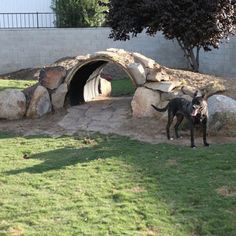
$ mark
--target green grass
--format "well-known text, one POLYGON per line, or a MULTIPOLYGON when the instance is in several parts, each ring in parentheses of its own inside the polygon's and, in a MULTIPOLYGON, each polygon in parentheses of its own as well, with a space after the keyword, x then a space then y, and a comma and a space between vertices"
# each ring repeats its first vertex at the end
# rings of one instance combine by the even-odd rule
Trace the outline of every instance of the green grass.
POLYGON ((6 89, 23 89, 30 86, 34 85, 37 81, 33 80, 7 80, 3 79, 5 80, 0 79, 0 91, 6 89))
POLYGON ((127 78, 123 78, 123 79, 116 80, 112 80, 112 96, 116 97, 119 96, 129 96, 133 95, 135 91, 135 87, 132 82, 131 79, 127 78))
POLYGON ((133 141, 127 138, 116 136, 92 136, 88 139, 81 137, 68 137, 54 138, 34 136, 30 137, 21 137, 0 133, 0 231, 0 235, 102 235, 159 235, 170 236, 208 235, 231 236, 236 235, 236 202, 235 195, 236 171, 236 144, 218 145, 213 145, 209 148, 200 147, 195 150, 190 148, 163 144, 155 145, 133 141), (24 154, 30 159, 23 159, 24 154))
MULTIPOLYGON (((132 82, 129 78, 122 78, 124 79, 117 80, 113 80, 112 83, 112 96, 130 96, 134 94, 135 88, 132 82)), ((23 89, 30 86, 34 85, 37 81, 33 80, 12 80, 0 79, 0 91, 6 89, 23 89)))

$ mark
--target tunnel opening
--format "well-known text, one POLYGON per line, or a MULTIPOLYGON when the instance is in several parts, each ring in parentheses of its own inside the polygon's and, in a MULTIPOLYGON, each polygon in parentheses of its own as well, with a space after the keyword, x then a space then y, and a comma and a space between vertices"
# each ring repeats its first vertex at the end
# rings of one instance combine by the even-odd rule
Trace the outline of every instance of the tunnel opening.
POLYGON ((103 65, 107 64, 107 61, 92 61, 81 67, 76 71, 71 80, 68 91, 68 96, 70 105, 73 106, 78 105, 85 102, 84 95, 84 87, 87 81, 93 72, 97 69, 103 65))
MULTIPOLYGON (((136 86, 132 78, 128 72, 120 65, 112 61, 99 59, 99 60, 92 59, 94 60, 89 61, 73 69, 73 70, 69 76, 69 82, 67 98, 67 103, 71 106, 75 106, 90 101, 94 98, 99 95, 101 88, 101 79, 100 74, 106 75, 111 75, 111 80, 106 78, 111 84, 112 90, 114 95, 113 86, 116 88, 117 84, 123 83, 126 77, 126 85, 123 85, 123 88, 120 86, 118 90, 127 90, 127 88, 123 89, 128 83, 129 91, 131 86, 135 91, 136 86), (116 78, 122 77, 122 82, 121 82, 116 78), (111 67, 112 71, 108 68, 111 67)), ((114 96, 118 96, 117 94, 114 96)), ((112 96, 112 94, 109 95, 112 96)))

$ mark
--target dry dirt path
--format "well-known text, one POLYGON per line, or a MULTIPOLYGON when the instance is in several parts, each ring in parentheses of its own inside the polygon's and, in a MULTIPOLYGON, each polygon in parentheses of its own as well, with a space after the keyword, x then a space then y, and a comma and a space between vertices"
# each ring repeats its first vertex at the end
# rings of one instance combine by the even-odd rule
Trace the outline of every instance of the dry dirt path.
MULTIPOLYGON (((99 100, 77 106, 71 107, 66 110, 47 115, 39 119, 25 119, 18 121, 12 121, 0 120, 0 130, 3 131, 13 132, 24 136, 33 135, 48 135, 54 137, 58 137, 64 135, 88 134, 88 132, 98 132, 104 134, 116 134, 130 137, 130 138, 146 142, 155 143, 164 143, 169 142, 182 145, 189 145, 189 131, 182 132, 183 138, 179 140, 167 141, 165 134, 165 118, 158 120, 155 118, 132 118, 130 105, 131 103, 131 97, 125 97, 111 98, 113 97, 103 100, 99 100)), ((209 143, 221 143, 236 142, 236 138, 223 137, 219 136, 209 136, 209 143)), ((201 137, 196 137, 196 145, 202 145, 201 137)))

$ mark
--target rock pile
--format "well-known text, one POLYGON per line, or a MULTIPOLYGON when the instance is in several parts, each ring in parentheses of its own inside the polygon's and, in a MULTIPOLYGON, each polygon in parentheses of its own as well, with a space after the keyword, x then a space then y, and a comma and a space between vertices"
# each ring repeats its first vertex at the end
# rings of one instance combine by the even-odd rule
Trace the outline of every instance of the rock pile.
MULTIPOLYGON (((122 68, 134 83, 137 88, 133 97, 131 104, 133 117, 157 116, 157 112, 152 109, 151 104, 161 107, 165 105, 171 99, 175 97, 184 97, 191 100, 191 93, 197 89, 210 94, 224 91, 223 83, 219 80, 210 78, 203 80, 199 79, 198 74, 191 72, 189 76, 183 76, 180 70, 173 70, 160 65, 153 60, 139 53, 133 52, 128 52, 121 49, 116 49, 112 48, 91 55, 79 56, 75 58, 67 58, 64 60, 60 60, 48 67, 42 68, 39 74, 38 82, 34 85, 22 91, 11 89, 5 90, 0 92, 0 118, 12 120, 15 119, 20 119, 24 117, 31 118, 38 118, 52 111, 60 109, 64 107, 66 98, 71 86, 71 82, 77 72, 83 68, 96 62, 101 62, 101 66, 89 72, 88 78, 84 87, 83 96, 85 101, 88 101, 99 95, 109 96, 111 92, 111 85, 109 79, 102 77, 103 66, 110 62, 122 68)), ((209 100, 209 104, 211 121, 216 129, 223 126, 223 121, 227 123, 228 119, 232 120, 232 117, 236 117, 236 106, 235 101, 229 103, 233 106, 228 112, 227 106, 221 104, 228 104, 229 102, 222 98, 213 96, 209 100), (222 119, 214 114, 225 114, 222 119), (223 120, 219 125, 215 120, 223 120), (220 106, 224 111, 218 111, 220 106)))

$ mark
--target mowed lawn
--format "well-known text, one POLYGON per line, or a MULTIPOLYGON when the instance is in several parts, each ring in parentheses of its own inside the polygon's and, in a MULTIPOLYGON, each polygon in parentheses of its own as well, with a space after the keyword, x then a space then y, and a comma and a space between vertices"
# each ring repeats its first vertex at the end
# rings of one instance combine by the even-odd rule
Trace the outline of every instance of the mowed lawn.
POLYGON ((164 144, 154 145, 131 140, 125 137, 94 135, 90 137, 70 137, 52 138, 40 136, 22 137, 8 134, 0 133, 0 235, 89 235, 93 236, 118 235, 144 235, 183 236, 208 235, 231 236, 236 235, 236 148, 236 144, 218 145, 213 145, 209 148, 199 147, 194 150, 188 147, 177 146, 164 144))
POLYGON ((31 86, 37 83, 37 81, 33 80, 12 80, 0 79, 0 91, 6 89, 23 89, 31 86))
MULTIPOLYGON (((128 78, 125 77, 120 79, 114 80, 111 81, 112 88, 112 92, 111 96, 115 96, 113 97, 120 96, 129 96, 133 95, 135 91, 135 87, 134 86, 129 78, 128 78)), ((14 80, 1 79, 0 77, 0 91, 6 89, 19 89, 21 90, 31 86, 37 83, 37 81, 35 80, 14 80)))

